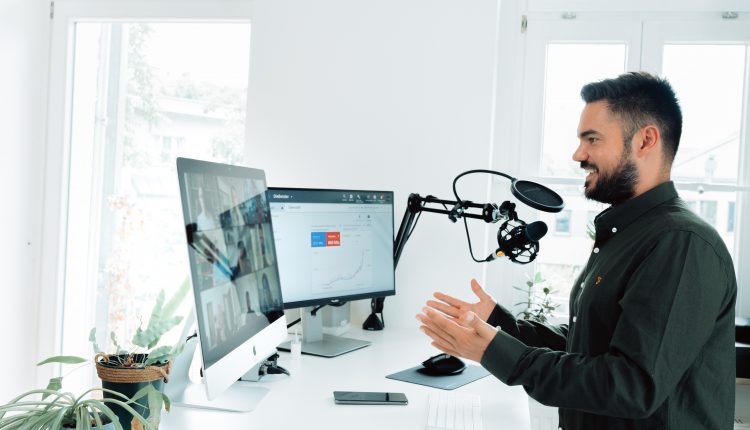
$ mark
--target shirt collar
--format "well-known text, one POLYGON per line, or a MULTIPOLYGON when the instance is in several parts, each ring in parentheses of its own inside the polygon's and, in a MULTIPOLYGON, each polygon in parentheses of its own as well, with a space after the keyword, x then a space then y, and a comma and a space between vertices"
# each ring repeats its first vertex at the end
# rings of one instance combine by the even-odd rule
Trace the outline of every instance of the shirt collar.
POLYGON ((678 197, 677 191, 672 181, 667 181, 638 196, 626 201, 621 204, 606 209, 595 217, 596 243, 601 245, 619 231, 622 231, 637 219, 653 208, 660 205, 665 202, 678 197))

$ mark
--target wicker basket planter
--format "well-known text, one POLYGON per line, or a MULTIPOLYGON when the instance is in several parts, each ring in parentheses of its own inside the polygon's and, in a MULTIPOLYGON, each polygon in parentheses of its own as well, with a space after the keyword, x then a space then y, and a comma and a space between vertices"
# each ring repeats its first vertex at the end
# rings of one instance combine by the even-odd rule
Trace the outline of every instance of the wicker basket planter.
MULTIPOLYGON (((143 363, 148 356, 144 354, 131 354, 115 355, 97 354, 95 360, 97 373, 102 382, 103 388, 115 391, 131 398, 140 390, 150 384, 159 392, 163 392, 164 385, 168 380, 171 363, 139 367, 132 363, 143 363)), ((121 407, 113 404, 112 409, 118 417, 124 430, 137 430, 141 428, 141 423, 137 421, 133 422, 133 416, 121 407)), ((143 397, 131 405, 135 411, 147 419, 150 415, 147 397, 143 397)), ((105 397, 114 397, 110 395, 105 392, 105 397)), ((160 410, 154 412, 160 414, 160 410)))

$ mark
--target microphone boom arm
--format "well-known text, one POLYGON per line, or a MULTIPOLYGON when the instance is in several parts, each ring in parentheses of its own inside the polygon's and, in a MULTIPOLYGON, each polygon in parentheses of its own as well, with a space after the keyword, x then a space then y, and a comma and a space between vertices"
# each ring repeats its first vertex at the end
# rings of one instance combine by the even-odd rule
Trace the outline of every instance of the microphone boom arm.
POLYGON ((398 263, 403 249, 410 236, 420 212, 427 212, 447 215, 452 222, 456 222, 458 218, 467 218, 483 220, 487 223, 494 223, 501 220, 518 220, 515 210, 515 204, 507 200, 499 206, 490 203, 480 204, 469 201, 445 200, 430 196, 423 197, 415 193, 409 195, 406 209, 394 243, 394 270, 398 263), (442 205, 443 209, 430 207, 430 203, 442 205), (481 209, 481 214, 469 213, 473 209, 481 209), (451 209, 444 208, 451 205, 451 209))
MULTIPOLYGON (((423 197, 414 193, 409 195, 406 209, 394 243, 394 269, 398 264, 402 252, 422 212, 446 214, 453 223, 460 218, 464 218, 468 243, 472 258, 477 262, 485 262, 493 260, 497 256, 507 255, 514 263, 527 264, 534 260, 538 251, 538 240, 548 231, 544 222, 538 221, 529 225, 518 219, 514 204, 507 200, 499 206, 490 203, 480 204, 469 201, 460 200, 456 187, 458 180, 464 176, 476 173, 484 173, 503 177, 511 181, 511 193, 523 203, 535 209, 547 212, 560 212, 564 206, 564 201, 558 194, 544 186, 530 181, 519 180, 507 174, 498 171, 483 169, 465 171, 453 179, 453 190, 456 200, 445 200, 430 196, 423 197), (484 260, 477 260, 473 253, 466 218, 479 219, 489 223, 505 220, 498 233, 498 241, 501 248, 493 255, 484 260), (510 252, 500 243, 506 236, 511 245, 510 252), (509 223, 521 223, 506 232, 504 228, 509 227, 509 223), (481 214, 471 213, 473 209, 481 209, 481 214), (436 204, 442 205, 442 209, 429 206, 436 204)), ((375 297, 371 303, 372 313, 363 324, 363 329, 372 330, 382 330, 384 326, 377 314, 382 314, 385 297, 375 297)))

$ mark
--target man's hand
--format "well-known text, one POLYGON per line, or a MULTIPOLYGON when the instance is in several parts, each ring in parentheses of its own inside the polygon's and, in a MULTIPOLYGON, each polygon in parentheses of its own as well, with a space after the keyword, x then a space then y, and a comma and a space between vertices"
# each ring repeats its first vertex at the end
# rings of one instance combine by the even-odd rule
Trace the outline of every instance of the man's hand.
POLYGON ((417 318, 423 325, 419 328, 433 340, 432 345, 443 352, 475 361, 479 363, 487 347, 497 333, 496 329, 480 319, 472 311, 459 311, 456 318, 451 318, 429 307, 424 307, 423 313, 417 314, 417 318))
POLYGON ((465 311, 472 312, 486 322, 497 303, 490 295, 486 293, 476 280, 472 278, 471 283, 472 292, 480 299, 475 303, 469 303, 439 292, 434 293, 434 297, 441 301, 428 300, 427 305, 456 319, 460 313, 465 311))

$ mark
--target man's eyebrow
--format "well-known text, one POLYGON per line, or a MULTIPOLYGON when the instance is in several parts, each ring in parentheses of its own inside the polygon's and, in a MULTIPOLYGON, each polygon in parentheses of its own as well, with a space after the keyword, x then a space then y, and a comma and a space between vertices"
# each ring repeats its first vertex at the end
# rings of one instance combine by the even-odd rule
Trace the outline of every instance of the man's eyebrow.
POLYGON ((578 136, 580 138, 584 138, 593 135, 600 135, 602 134, 597 131, 592 129, 588 129, 579 133, 578 136))

